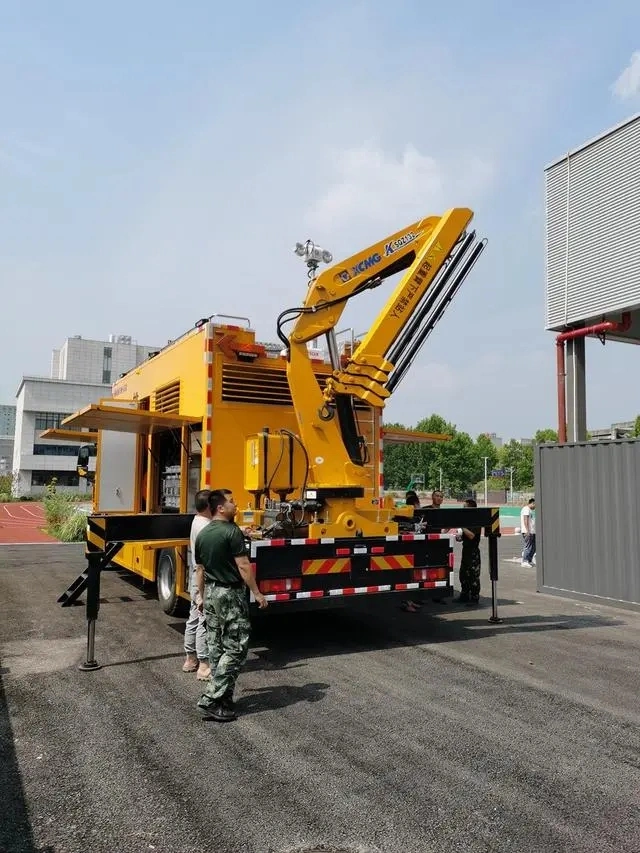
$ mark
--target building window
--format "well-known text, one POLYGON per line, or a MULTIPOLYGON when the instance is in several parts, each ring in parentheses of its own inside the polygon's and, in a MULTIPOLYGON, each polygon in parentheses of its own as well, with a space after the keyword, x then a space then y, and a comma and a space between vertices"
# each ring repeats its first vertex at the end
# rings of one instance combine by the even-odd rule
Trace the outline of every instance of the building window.
POLYGON ((41 430, 57 428, 63 420, 69 416, 69 413, 37 412, 35 414, 35 430, 41 430))
POLYGON ((51 456, 60 456, 77 457, 79 446, 63 445, 35 444, 33 451, 34 455, 51 456))
POLYGON ((111 384, 111 371, 109 370, 103 369, 102 376, 102 383, 105 384, 111 384))
POLYGON ((47 486, 55 477, 57 486, 76 487, 79 485, 79 477, 76 472, 62 471, 32 471, 31 486, 47 486))

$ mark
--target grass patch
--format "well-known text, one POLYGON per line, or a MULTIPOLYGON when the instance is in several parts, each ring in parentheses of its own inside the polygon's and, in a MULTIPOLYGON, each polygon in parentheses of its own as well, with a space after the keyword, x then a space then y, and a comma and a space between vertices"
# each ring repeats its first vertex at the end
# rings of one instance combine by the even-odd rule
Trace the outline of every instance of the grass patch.
POLYGON ((72 514, 59 526, 57 537, 63 542, 81 542, 85 540, 87 521, 87 514, 74 508, 73 507, 72 514))
POLYGON ((75 504, 78 500, 73 496, 57 492, 55 477, 47 486, 46 492, 43 500, 46 522, 46 529, 49 534, 64 542, 80 542, 85 540, 87 520, 85 513, 76 509, 75 504))

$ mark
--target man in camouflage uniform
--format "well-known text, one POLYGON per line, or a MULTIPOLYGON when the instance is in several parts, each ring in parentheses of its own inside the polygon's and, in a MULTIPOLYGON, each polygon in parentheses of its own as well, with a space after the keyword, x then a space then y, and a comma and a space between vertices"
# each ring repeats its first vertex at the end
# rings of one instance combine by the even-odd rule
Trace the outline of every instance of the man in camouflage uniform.
POLYGON ((233 521, 237 509, 229 490, 214 490, 208 498, 213 520, 197 536, 195 543, 196 581, 206 617, 211 678, 197 705, 207 712, 206 717, 219 722, 236 720, 233 699, 233 694, 237 678, 248 654, 250 635, 250 623, 246 587, 251 590, 260 608, 267 607, 267 601, 258 589, 246 551, 245 539, 240 529, 233 521))

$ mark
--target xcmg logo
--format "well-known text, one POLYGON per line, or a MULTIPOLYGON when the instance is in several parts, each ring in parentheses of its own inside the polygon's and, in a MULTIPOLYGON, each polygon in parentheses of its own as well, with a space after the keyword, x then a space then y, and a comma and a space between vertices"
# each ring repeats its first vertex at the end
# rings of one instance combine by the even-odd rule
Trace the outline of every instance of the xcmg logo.
POLYGON ((382 258, 379 253, 374 253, 368 257, 362 260, 352 267, 350 272, 346 271, 341 272, 340 275, 342 281, 349 281, 354 276, 358 276, 370 269, 376 266, 381 262, 382 258))

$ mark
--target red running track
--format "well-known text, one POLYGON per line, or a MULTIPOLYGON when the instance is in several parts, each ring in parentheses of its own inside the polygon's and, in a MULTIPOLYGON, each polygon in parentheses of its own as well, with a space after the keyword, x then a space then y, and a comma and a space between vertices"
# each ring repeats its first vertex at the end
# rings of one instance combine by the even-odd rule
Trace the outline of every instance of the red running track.
POLYGON ((0 503, 0 545, 7 544, 34 544, 59 542, 56 539, 43 532, 42 528, 45 526, 44 510, 41 504, 30 502, 23 503, 0 503))

